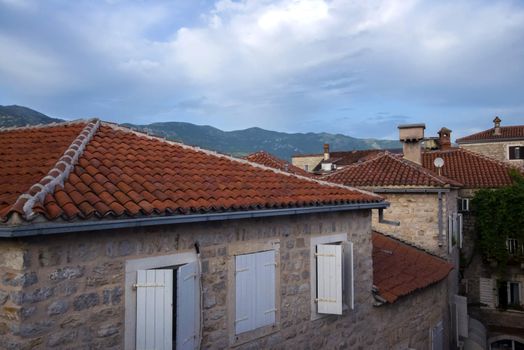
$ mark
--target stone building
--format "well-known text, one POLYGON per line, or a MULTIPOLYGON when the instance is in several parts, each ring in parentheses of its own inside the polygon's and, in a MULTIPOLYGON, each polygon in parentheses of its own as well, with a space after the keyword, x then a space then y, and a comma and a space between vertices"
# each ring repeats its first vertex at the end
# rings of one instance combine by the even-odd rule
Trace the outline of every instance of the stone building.
POLYGON ((457 144, 462 148, 491 157, 500 161, 503 161, 515 166, 524 166, 524 125, 506 126, 501 126, 501 120, 498 116, 493 121, 494 127, 477 133, 460 138, 456 140, 457 144))
POLYGON ((211 348, 349 348, 390 349, 447 347, 450 338, 447 300, 441 296, 450 267, 445 261, 386 237, 371 235, 371 209, 385 209, 388 203, 373 193, 319 181, 146 135, 108 123, 92 120, 0 131, 0 348, 15 349, 73 348, 180 349, 211 348), (417 257, 410 266, 401 265, 404 254, 417 257), (413 279, 398 278, 410 272, 413 279))

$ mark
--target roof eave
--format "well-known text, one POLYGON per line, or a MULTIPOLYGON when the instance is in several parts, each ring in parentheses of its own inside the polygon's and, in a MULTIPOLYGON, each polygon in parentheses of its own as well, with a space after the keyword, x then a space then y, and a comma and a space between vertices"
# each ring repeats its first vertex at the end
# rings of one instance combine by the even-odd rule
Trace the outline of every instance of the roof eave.
POLYGON ((135 228, 165 225, 217 221, 245 219, 264 217, 271 217, 291 215, 334 212, 375 209, 384 209, 388 207, 390 203, 383 201, 378 202, 345 204, 309 207, 259 210, 204 214, 149 217, 126 219, 75 222, 65 223, 49 223, 9 227, 0 227, 0 238, 9 238, 81 232, 128 228, 135 228))

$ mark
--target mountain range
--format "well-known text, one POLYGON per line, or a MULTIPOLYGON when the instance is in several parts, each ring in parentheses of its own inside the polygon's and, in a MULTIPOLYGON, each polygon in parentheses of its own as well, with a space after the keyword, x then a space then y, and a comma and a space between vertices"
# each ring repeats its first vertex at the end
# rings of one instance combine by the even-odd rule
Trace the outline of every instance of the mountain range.
MULTIPOLYGON (((341 134, 319 133, 286 133, 267 130, 255 127, 242 130, 224 131, 210 126, 179 122, 160 122, 145 125, 123 124, 125 126, 172 140, 180 141, 186 144, 237 156, 243 156, 257 151, 264 150, 281 158, 289 160, 293 154, 322 153, 323 143, 329 143, 332 150, 381 149, 400 148, 399 141, 371 139, 360 139, 341 134)), ((26 107, 18 106, 0 106, 0 127, 5 127, 43 124, 64 121, 60 119, 50 117, 26 107)))

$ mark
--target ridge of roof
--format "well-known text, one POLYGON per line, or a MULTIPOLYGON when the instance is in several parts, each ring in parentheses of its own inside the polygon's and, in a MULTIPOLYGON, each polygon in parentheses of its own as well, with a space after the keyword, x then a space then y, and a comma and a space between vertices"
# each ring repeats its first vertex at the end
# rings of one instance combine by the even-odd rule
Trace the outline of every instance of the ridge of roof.
MULTIPOLYGON (((27 220, 33 219, 36 215, 33 211, 33 207, 37 201, 43 201, 47 193, 52 193, 57 185, 63 185, 65 181, 76 164, 79 158, 82 154, 86 146, 93 137, 100 125, 100 120, 95 119, 89 120, 79 120, 74 123, 86 123, 85 127, 64 152, 55 164, 40 181, 32 185, 29 190, 19 196, 12 207, 18 206, 22 206, 24 215, 27 220)), ((71 124, 67 122, 65 123, 56 123, 52 126, 61 126, 71 124)))
POLYGON ((51 127, 60 127, 70 125, 78 124, 82 123, 86 123, 97 118, 92 118, 88 119, 78 119, 69 121, 59 122, 54 122, 46 124, 43 123, 30 125, 30 124, 23 126, 0 127, 0 133, 3 132, 7 132, 11 131, 20 130, 37 129, 51 127))
POLYGON ((459 147, 453 147, 446 150, 432 150, 424 152, 425 153, 443 153, 462 152, 468 154, 472 156, 477 157, 482 159, 502 166, 508 169, 513 169, 518 168, 516 169, 522 168, 516 164, 509 164, 503 161, 490 157, 486 155, 469 150, 465 148, 459 147))
POLYGON ((503 131, 524 129, 524 125, 511 125, 509 126, 500 126, 501 134, 499 135, 494 135, 494 127, 481 131, 472 134, 456 139, 457 143, 465 142, 466 143, 475 142, 490 141, 500 141, 514 139, 520 139, 524 136, 510 136, 502 135, 503 131))
POLYGON ((140 137, 144 137, 153 140, 157 140, 165 143, 175 145, 187 149, 203 153, 209 155, 224 158, 236 162, 249 165, 258 168, 272 171, 275 173, 307 180, 324 186, 340 188, 362 193, 362 194, 374 197, 383 202, 384 198, 372 192, 366 191, 358 188, 335 183, 292 173, 277 169, 254 162, 244 159, 235 157, 215 151, 189 145, 176 141, 169 140, 160 136, 150 135, 137 130, 134 130, 128 127, 102 121, 102 124, 110 127, 114 129, 132 133, 140 137))
POLYGON ((382 158, 388 157, 388 158, 412 169, 429 177, 433 179, 437 182, 445 186, 446 185, 463 186, 460 182, 450 179, 441 175, 436 174, 431 170, 424 167, 401 157, 386 150, 377 154, 377 155, 361 162, 351 164, 334 172, 326 175, 322 178, 328 178, 335 175, 342 174, 354 168, 367 165, 370 163, 377 161, 382 158))
POLYGON ((262 150, 255 152, 241 158, 252 162, 266 166, 273 167, 255 159, 253 159, 259 157, 263 157, 267 160, 274 163, 277 167, 283 166, 287 166, 287 172, 304 176, 310 177, 311 175, 304 170, 283 159, 281 159, 270 153, 262 150))
POLYGON ((430 255, 442 260, 442 261, 446 261, 446 260, 434 253, 420 246, 419 246, 412 242, 408 241, 379 230, 373 227, 372 232, 378 234, 379 234, 393 240, 397 241, 397 242, 405 245, 418 250, 423 253, 430 255))

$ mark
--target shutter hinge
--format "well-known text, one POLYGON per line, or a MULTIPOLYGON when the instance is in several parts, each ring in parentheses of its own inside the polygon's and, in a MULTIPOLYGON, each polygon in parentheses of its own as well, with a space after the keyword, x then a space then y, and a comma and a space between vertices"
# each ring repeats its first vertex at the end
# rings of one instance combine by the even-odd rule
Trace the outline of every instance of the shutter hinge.
POLYGON ((235 323, 237 323, 248 319, 247 315, 246 317, 245 317, 238 319, 235 320, 235 323))
POLYGON ((136 289, 141 288, 150 288, 161 287, 165 287, 165 285, 163 284, 148 283, 144 284, 136 284, 136 283, 132 285, 132 288, 136 290, 136 289))
POLYGON ((277 263, 275 262, 271 263, 267 263, 263 265, 265 266, 277 266, 277 263))
POLYGON ((184 278, 184 282, 185 281, 191 278, 196 278, 197 276, 197 274, 195 273, 193 273, 188 275, 184 278))
POLYGON ((328 254, 318 253, 313 254, 315 255, 315 257, 319 256, 330 257, 336 257, 336 255, 334 254, 328 254))
POLYGON ((328 302, 335 303, 338 301, 335 299, 322 298, 319 298, 315 299, 315 302, 328 302))
POLYGON ((275 308, 271 309, 270 309, 264 312, 264 314, 272 313, 277 311, 277 309, 275 308))
POLYGON ((249 268, 243 268, 236 270, 235 273, 244 272, 249 270, 249 268))

